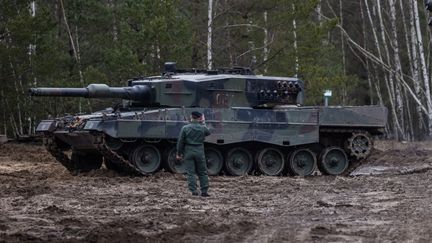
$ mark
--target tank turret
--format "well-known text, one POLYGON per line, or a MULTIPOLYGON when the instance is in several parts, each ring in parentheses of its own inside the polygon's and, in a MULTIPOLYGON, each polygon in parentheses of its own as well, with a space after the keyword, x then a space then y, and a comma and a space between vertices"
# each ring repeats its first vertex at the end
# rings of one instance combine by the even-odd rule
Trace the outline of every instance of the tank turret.
POLYGON ((39 96, 75 97, 96 98, 120 98, 130 101, 131 106, 164 107, 195 107, 208 108, 217 107, 221 108, 236 107, 267 108, 271 108, 277 105, 303 105, 303 82, 295 78, 279 77, 268 77, 255 75, 248 69, 239 68, 214 70, 209 71, 192 69, 178 70, 171 63, 165 72, 160 76, 134 79, 129 81, 127 87, 110 87, 105 84, 91 84, 85 88, 33 88, 29 90, 30 95, 39 96))

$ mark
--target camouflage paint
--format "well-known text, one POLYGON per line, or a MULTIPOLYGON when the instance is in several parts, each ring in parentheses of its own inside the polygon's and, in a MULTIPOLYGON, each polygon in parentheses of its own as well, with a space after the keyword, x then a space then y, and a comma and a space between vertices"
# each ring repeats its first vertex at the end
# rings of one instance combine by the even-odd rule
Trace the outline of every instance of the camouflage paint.
POLYGON ((164 139, 175 140, 184 124, 188 122, 191 111, 197 110, 205 114, 207 124, 212 131, 212 135, 206 138, 206 143, 218 145, 249 142, 260 142, 272 145, 289 146, 318 143, 320 139, 320 130, 324 128, 363 128, 376 134, 378 130, 383 128, 387 122, 387 108, 375 106, 353 107, 302 107, 304 95, 304 86, 301 80, 295 78, 258 76, 252 75, 187 73, 136 79, 128 82, 129 87, 111 88, 105 85, 90 85, 86 88, 70 90, 37 88, 31 91, 33 95, 67 96, 100 97, 126 97, 130 99, 128 105, 130 111, 113 113, 101 112, 89 115, 42 121, 36 131, 54 135, 74 147, 90 148, 97 140, 94 134, 105 134, 111 137, 126 139, 164 139), (75 126, 78 120, 84 126, 75 126))

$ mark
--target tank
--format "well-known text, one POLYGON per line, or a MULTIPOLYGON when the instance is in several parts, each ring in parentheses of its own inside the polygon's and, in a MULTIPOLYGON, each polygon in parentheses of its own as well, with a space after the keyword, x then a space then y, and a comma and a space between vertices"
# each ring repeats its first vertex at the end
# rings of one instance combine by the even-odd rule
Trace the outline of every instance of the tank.
POLYGON ((155 173, 161 169, 176 173, 184 173, 184 164, 175 160, 177 138, 182 127, 187 124, 191 111, 199 111, 205 115, 207 125, 212 133, 205 141, 205 153, 209 175, 227 174, 237 176, 253 173, 272 176, 283 175, 294 175, 305 176, 317 174, 342 175, 347 174, 373 152, 373 137, 382 135, 387 122, 387 109, 382 106, 304 106, 304 82, 298 78, 265 76, 256 75, 248 68, 238 68, 211 70, 187 69, 176 69, 175 63, 166 63, 164 72, 158 76, 142 77, 129 80, 126 87, 110 87, 104 84, 92 84, 84 88, 32 88, 29 92, 33 96, 83 97, 90 98, 122 98, 122 105, 90 114, 67 116, 44 120, 37 126, 37 132, 43 134, 45 147, 63 166, 73 173, 84 172, 100 168, 104 163, 106 168, 126 175, 145 175, 155 173))

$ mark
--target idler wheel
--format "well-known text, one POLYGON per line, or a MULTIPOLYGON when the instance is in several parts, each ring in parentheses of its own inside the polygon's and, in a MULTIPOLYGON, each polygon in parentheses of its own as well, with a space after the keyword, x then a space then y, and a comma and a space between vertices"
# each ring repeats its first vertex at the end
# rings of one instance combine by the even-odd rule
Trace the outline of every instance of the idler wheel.
POLYGON ((317 165, 316 156, 311 150, 307 149, 297 149, 290 155, 289 162, 289 169, 290 171, 293 175, 306 176, 312 175, 315 170, 317 165))
POLYGON ((229 174, 235 176, 239 176, 248 174, 252 168, 253 164, 253 159, 251 153, 246 149, 239 147, 230 150, 227 155, 226 165, 226 169, 229 174))
POLYGON ((331 147, 327 148, 321 153, 319 166, 321 171, 326 174, 333 175, 340 175, 345 172, 349 165, 349 162, 346 154, 344 150, 338 147, 331 147))
POLYGON ((283 154, 280 150, 273 148, 266 148, 262 150, 261 150, 258 155, 257 160, 260 171, 266 175, 273 176, 279 175, 283 170, 284 168, 284 163, 285 163, 283 154))
POLYGON ((166 168, 170 171, 174 173, 184 174, 186 172, 185 165, 183 160, 177 161, 176 159, 176 155, 177 151, 175 146, 173 146, 164 153, 165 159, 164 159, 166 166, 166 168))
POLYGON ((153 173, 158 171, 158 170, 161 166, 161 156, 159 151, 156 147, 152 145, 145 144, 139 146, 134 149, 131 158, 131 160, 134 164, 141 172, 146 173, 153 173))
POLYGON ((224 163, 223 157, 221 153, 217 148, 210 147, 205 149, 205 159, 206 159, 208 175, 213 175, 211 176, 219 175, 220 172, 223 166, 223 161, 224 163))
POLYGON ((355 157, 358 159, 362 159, 367 157, 370 155, 373 148, 373 140, 368 132, 359 132, 357 133, 353 133, 351 137, 349 138, 348 138, 346 146, 348 151, 350 152, 350 155, 355 157))
POLYGON ((76 173, 77 172, 89 172, 89 171, 98 169, 102 166, 103 158, 100 154, 96 152, 92 152, 88 153, 79 151, 72 151, 71 160, 75 168, 76 173))

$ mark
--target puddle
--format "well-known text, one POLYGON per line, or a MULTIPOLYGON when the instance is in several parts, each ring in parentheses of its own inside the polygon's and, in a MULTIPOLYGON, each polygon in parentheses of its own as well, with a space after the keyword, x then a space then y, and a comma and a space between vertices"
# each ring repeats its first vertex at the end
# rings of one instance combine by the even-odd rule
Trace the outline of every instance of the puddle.
POLYGON ((360 167, 349 174, 352 176, 373 175, 388 174, 396 171, 396 168, 388 166, 363 166, 365 167, 360 167))
POLYGON ((422 173, 432 169, 432 167, 428 165, 421 165, 423 166, 416 165, 418 166, 415 165, 411 166, 396 167, 388 166, 362 166, 350 173, 350 176, 364 176, 371 175, 398 174, 403 174, 422 173))

